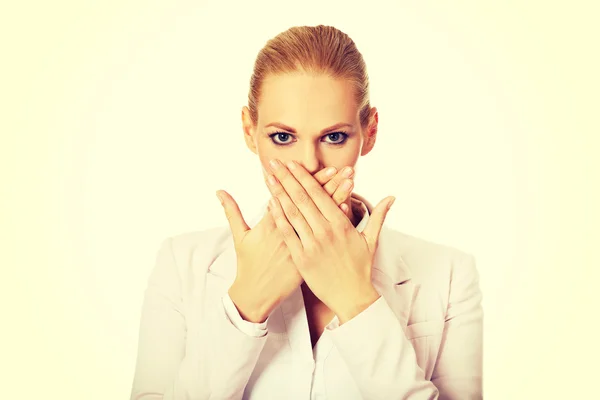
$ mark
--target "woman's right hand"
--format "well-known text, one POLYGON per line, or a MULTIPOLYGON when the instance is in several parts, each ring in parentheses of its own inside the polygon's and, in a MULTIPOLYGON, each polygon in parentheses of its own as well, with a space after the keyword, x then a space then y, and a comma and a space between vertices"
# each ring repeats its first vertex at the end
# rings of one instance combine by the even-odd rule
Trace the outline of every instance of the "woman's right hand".
MULTIPOLYGON (((243 319, 252 322, 264 322, 276 306, 302 284, 302 278, 298 272, 283 238, 276 226, 270 212, 267 212, 255 227, 251 229, 246 223, 235 200, 226 191, 217 191, 223 206, 232 232, 237 258, 237 275, 229 291, 230 296, 243 319)), ((326 175, 326 168, 314 174, 315 179, 323 186, 326 191, 339 206, 351 195, 352 188, 345 190, 341 190, 341 183, 346 180, 352 180, 343 176, 344 168, 331 176, 326 175)), ((350 216, 351 210, 347 210, 346 214, 350 216)))

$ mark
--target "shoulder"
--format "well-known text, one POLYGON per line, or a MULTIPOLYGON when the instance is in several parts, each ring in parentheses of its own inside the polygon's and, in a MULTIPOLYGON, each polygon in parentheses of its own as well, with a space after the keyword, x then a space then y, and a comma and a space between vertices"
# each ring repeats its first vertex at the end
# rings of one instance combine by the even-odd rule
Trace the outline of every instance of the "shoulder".
POLYGON ((457 248, 416 237, 393 229, 388 228, 385 235, 380 236, 380 247, 383 238, 386 248, 385 257, 391 263, 383 268, 388 268, 388 274, 409 277, 418 289, 415 295, 413 311, 418 316, 417 308, 425 311, 429 318, 440 311, 447 318, 469 311, 480 313, 480 305, 482 297, 479 281, 479 275, 473 255, 457 248), (440 303, 432 302, 431 299, 440 299, 440 303), (445 313, 448 306, 452 306, 452 310, 445 313), (443 308, 438 308, 435 304, 442 304, 443 308))
POLYGON ((232 239, 229 228, 224 226, 218 226, 196 231, 185 232, 167 237, 162 241, 159 251, 159 258, 169 258, 176 268, 181 278, 185 278, 189 276, 190 272, 203 272, 196 269, 207 267, 232 241, 232 239))
POLYGON ((401 259, 411 276, 418 281, 424 282, 433 280, 439 282, 444 281, 449 283, 457 278, 478 280, 474 256, 470 253, 454 247, 414 236, 391 228, 386 228, 385 235, 380 236, 380 246, 385 246, 397 259, 401 259))
POLYGON ((230 235, 228 227, 221 226, 217 227, 213 227, 202 230, 179 233, 168 238, 171 242, 174 255, 183 256, 218 248, 220 244, 227 240, 230 235))

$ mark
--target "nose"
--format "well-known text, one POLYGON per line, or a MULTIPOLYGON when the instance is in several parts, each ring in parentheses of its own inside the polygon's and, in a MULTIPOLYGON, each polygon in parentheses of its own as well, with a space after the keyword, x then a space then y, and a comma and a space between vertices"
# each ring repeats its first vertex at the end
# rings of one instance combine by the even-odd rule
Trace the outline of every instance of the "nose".
POLYGON ((302 151, 294 161, 301 165, 312 175, 313 175, 321 169, 323 168, 321 157, 317 149, 313 146, 309 145, 302 149, 302 151))

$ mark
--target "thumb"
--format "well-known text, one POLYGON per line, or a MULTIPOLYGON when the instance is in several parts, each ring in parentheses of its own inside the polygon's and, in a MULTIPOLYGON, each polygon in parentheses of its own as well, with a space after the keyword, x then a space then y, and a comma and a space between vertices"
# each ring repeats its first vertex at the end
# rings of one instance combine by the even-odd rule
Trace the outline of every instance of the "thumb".
POLYGON ((218 190, 216 194, 224 209, 235 243, 239 243, 243 236, 250 228, 246 223, 242 215, 238 205, 231 195, 222 190, 218 190))
POLYGON ((391 196, 379 202, 373 211, 372 215, 369 218, 366 226, 363 232, 369 246, 374 250, 378 241, 380 232, 382 228, 384 221, 391 206, 395 200, 395 197, 391 196))

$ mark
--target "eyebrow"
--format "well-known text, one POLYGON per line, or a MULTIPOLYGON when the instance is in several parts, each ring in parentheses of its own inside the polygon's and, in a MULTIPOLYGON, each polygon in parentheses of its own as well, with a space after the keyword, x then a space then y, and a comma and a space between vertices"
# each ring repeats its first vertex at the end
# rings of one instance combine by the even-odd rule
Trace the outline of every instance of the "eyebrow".
MULTIPOLYGON (((290 132, 295 134, 297 133, 295 129, 282 123, 278 122, 273 122, 269 124, 265 126, 266 127, 264 128, 273 126, 290 132)), ((345 123, 341 122, 343 123, 338 123, 322 130, 321 134, 343 127, 353 127, 353 125, 348 123, 345 123)))

